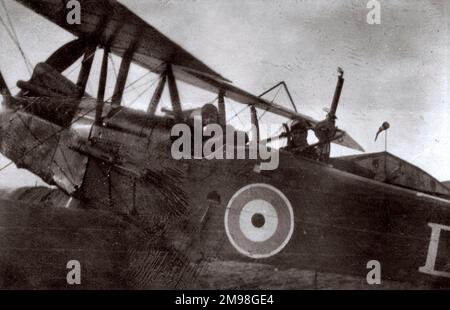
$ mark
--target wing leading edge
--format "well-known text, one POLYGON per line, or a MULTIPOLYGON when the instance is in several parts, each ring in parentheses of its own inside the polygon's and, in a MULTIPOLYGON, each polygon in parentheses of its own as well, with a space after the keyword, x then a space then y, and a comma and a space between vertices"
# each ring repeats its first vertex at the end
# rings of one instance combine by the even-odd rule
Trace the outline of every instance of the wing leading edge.
POLYGON ((216 72, 136 15, 123 5, 114 0, 78 0, 81 5, 81 24, 70 25, 66 19, 68 11, 66 7, 66 1, 54 0, 16 0, 20 3, 80 38, 92 40, 102 46, 109 46, 112 51, 121 56, 139 37, 139 41, 133 60, 146 68, 156 73, 162 73, 162 64, 167 63, 188 68, 211 76, 221 80, 227 80, 216 72))

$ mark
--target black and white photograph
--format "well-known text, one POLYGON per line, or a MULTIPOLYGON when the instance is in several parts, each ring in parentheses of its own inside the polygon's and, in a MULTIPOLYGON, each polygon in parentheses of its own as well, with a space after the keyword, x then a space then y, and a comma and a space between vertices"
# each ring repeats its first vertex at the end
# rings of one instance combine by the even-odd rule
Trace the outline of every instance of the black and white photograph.
POLYGON ((271 290, 450 290, 450 65, 450 2, 434 0, 336 0, 0 0, 0 290, 122 290, 177 291, 181 293, 170 301, 174 305, 249 304, 275 304, 271 290), (197 297, 188 291, 223 291, 221 298, 197 297))

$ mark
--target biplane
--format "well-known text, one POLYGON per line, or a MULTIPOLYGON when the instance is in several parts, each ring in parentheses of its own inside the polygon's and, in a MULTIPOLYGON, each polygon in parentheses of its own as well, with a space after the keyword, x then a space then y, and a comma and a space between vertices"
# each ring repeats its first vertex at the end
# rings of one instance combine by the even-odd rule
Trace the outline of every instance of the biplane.
MULTIPOLYGON (((336 127, 336 113, 344 80, 341 71, 331 107, 324 121, 319 121, 291 109, 244 91, 219 74, 115 0, 81 0, 81 24, 68 24, 66 0, 17 0, 23 5, 74 35, 76 39, 62 46, 45 61, 36 65, 29 81, 18 81, 19 93, 13 94, 2 76, 0 82, 3 99, 0 123, 0 151, 16 165, 42 178, 51 188, 24 188, 3 195, 0 205, 0 287, 5 288, 88 288, 232 288, 260 287, 263 281, 250 283, 255 274, 273 280, 276 288, 341 288, 346 282, 357 288, 391 287, 442 288, 450 286, 450 189, 422 170, 386 152, 333 158, 328 156, 313 158, 284 149, 279 149, 279 167, 273 170, 260 170, 262 159, 218 159, 175 160, 170 153, 173 140, 171 129, 178 123, 189 123, 194 111, 202 115, 203 107, 187 110, 180 99, 178 82, 186 83, 217 96, 216 123, 223 127, 227 126, 226 105, 231 101, 248 107, 251 111, 251 123, 258 129, 258 112, 271 113, 285 118, 287 122, 303 121, 319 138, 318 147, 332 143, 357 150, 364 151, 346 132, 336 127), (132 63, 158 75, 158 83, 145 111, 136 110, 122 104, 132 63), (105 94, 110 54, 121 58, 112 98, 107 99, 105 94), (92 71, 94 56, 102 59, 96 95, 87 93, 87 83, 92 71), (67 263, 75 260, 80 263, 82 275, 78 286, 67 283, 67 263), (167 87, 172 108, 163 115, 157 114, 162 94, 167 87), (82 58, 81 67, 76 83, 66 77, 67 69, 82 58), (373 280, 374 272, 378 273, 380 282, 373 280)), ((284 133, 264 141, 257 135, 251 138, 260 144, 282 137, 289 138, 289 124, 284 133)))

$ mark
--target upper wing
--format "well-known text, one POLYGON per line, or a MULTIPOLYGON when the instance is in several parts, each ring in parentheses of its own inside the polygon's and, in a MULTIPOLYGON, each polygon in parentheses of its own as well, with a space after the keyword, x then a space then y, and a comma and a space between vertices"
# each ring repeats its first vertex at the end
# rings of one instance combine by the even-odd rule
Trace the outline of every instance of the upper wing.
POLYGON ((121 4, 114 0, 78 0, 81 5, 81 24, 70 25, 67 21, 67 15, 70 11, 66 6, 67 1, 55 0, 16 0, 22 4, 55 23, 76 36, 93 40, 100 45, 109 45, 112 51, 120 56, 138 40, 133 60, 153 72, 160 73, 164 70, 162 63, 169 63, 206 74, 218 79, 225 80, 224 78, 147 23, 121 4))

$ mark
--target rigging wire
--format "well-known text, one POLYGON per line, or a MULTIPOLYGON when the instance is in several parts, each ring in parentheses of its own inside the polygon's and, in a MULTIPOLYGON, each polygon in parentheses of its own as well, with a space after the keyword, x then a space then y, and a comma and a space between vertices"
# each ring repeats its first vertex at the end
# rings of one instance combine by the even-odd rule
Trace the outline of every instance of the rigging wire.
MULTIPOLYGON (((70 174, 72 178, 71 179, 57 162, 53 160, 55 158, 52 158, 52 162, 58 167, 67 179, 72 180, 74 175, 69 164, 65 155, 64 152, 61 152, 61 153, 66 164, 68 168, 70 174)), ((30 127, 28 123, 26 123, 20 115, 21 114, 17 114, 17 116, 20 120, 23 125, 32 137, 40 143, 42 143, 41 142, 40 138, 36 136, 30 127)), ((59 148, 59 145, 56 147, 59 148)))
POLYGON ((4 27, 8 34, 10 38, 16 46, 24 60, 27 69, 30 75, 32 75, 32 71, 33 66, 31 62, 22 48, 17 33, 9 15, 8 10, 4 1, 5 0, 1 0, 0 2, 5 12, 9 27, 8 29, 8 26, 0 14, 0 21, 1 23, 4 27))
POLYGON ((281 90, 281 85, 280 85, 276 93, 271 101, 272 105, 273 104, 278 95, 281 90))
MULTIPOLYGON (((147 73, 143 75, 132 83, 129 84, 125 89, 125 90, 129 88, 132 88, 132 90, 138 93, 139 95, 139 93, 135 87, 135 85, 146 77, 152 73, 150 71, 148 72, 147 73)), ((107 101, 111 99, 112 97, 107 100, 107 101)))
MULTIPOLYGON (((132 107, 142 96, 154 86, 159 79, 159 77, 150 81, 150 85, 143 90, 143 91, 139 93, 137 97, 132 100, 131 99, 131 104, 130 104, 126 107, 132 107)), ((124 110, 121 110, 112 117, 112 119, 122 112, 124 110)), ((140 87, 143 86, 142 84, 140 87)))
MULTIPOLYGON (((249 106, 246 106, 238 112, 236 113, 226 121, 228 122, 226 123, 230 122, 237 117, 238 117, 238 115, 245 111, 248 107, 249 109, 249 106)), ((235 112, 234 108, 233 111, 235 112)))
MULTIPOLYGON (((160 77, 157 77, 157 78, 150 80, 150 85, 144 89, 141 93, 139 93, 137 97, 131 101, 132 103, 127 107, 132 107, 137 101, 139 99, 148 91, 159 81, 160 77)), ((128 87, 130 87, 134 85, 145 77, 149 75, 151 72, 149 71, 138 79, 129 85, 128 87)), ((112 116, 111 119, 113 119, 122 112, 125 110, 120 110, 120 111, 112 116)), ((141 84, 141 85, 136 88, 139 88, 146 84, 141 84)), ((157 70, 159 68, 158 66, 157 70)))
POLYGON ((112 64, 112 67, 115 78, 117 81, 118 75, 118 74, 116 70, 115 63, 111 55, 112 54, 108 54, 108 57, 112 64))
MULTIPOLYGON (((271 101, 271 104, 275 103, 274 102, 281 90, 281 84, 278 88, 277 92, 276 93, 271 101)), ((265 117, 265 114, 269 111, 267 110, 266 110, 259 116, 258 121, 260 121, 261 120, 264 115, 265 117)))
POLYGON ((232 105, 231 108, 233 111, 234 113, 235 111, 235 117, 237 117, 243 127, 244 128, 245 128, 245 124, 244 123, 240 117, 239 115, 246 109, 249 107, 246 107, 237 113, 236 112, 236 111, 232 105))
POLYGON ((216 96, 213 100, 205 103, 204 105, 209 104, 215 104, 216 101, 218 101, 219 97, 220 96, 216 96))
MULTIPOLYGON (((113 59, 111 54, 109 54, 108 57, 111 61, 113 70, 115 77, 116 81, 118 77, 118 75, 114 59, 113 59)), ((134 92, 139 93, 133 86, 131 87, 134 92)), ((149 70, 146 75, 151 73, 149 70)))
MULTIPOLYGON (((133 99, 131 104, 129 105, 130 107, 134 105, 137 101, 138 100, 148 91, 154 86, 159 79, 159 78, 152 80, 150 85, 143 90, 135 99, 133 99)), ((141 86, 143 86, 142 84, 141 86)))
POLYGON ((32 74, 32 70, 30 67, 31 65, 24 52, 20 45, 20 43, 14 39, 13 35, 7 27, 2 17, 0 15, 0 22, 4 27, 8 34, 10 38, 16 47, 19 51, 21 55, 24 60, 25 66, 27 70, 30 75, 32 74))
POLYGON ((77 62, 79 63, 71 69, 66 73, 67 78, 68 77, 75 71, 79 68, 80 68, 82 64, 81 62, 77 62))

